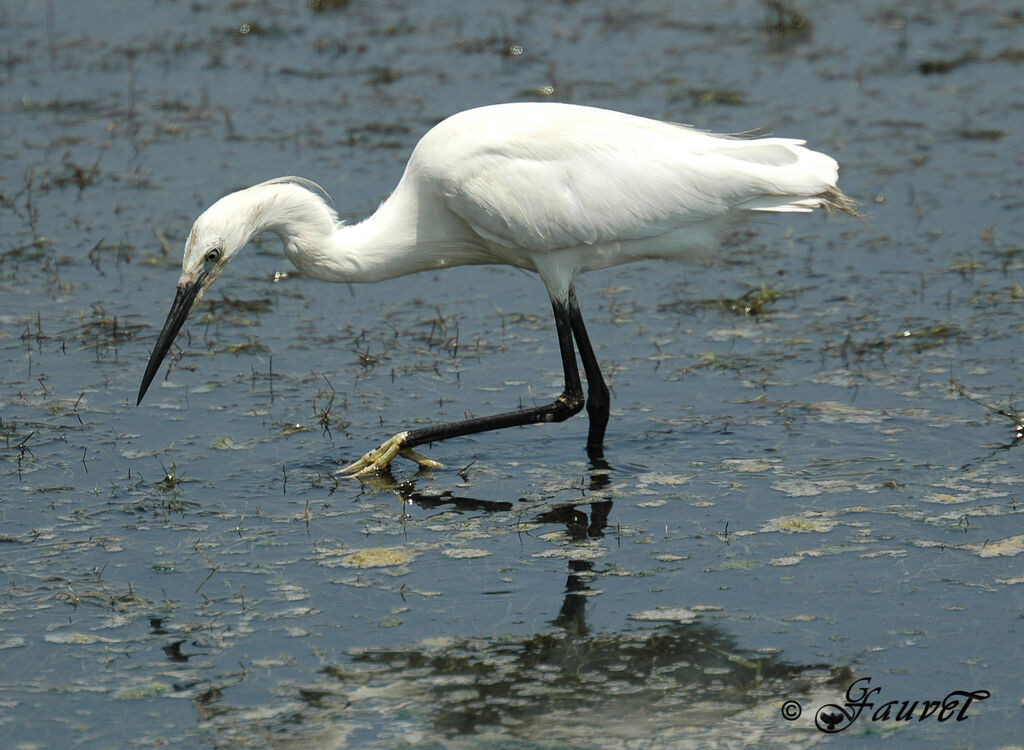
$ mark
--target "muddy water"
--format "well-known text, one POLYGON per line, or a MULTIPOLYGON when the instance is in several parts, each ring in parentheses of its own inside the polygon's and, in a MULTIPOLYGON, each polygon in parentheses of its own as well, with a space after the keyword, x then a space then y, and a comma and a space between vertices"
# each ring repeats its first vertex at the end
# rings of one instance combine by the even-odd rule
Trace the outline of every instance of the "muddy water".
POLYGON ((847 746, 998 746, 1018 738, 1022 539, 1020 434, 1022 254, 1022 17, 998 4, 804 3, 801 18, 746 1, 701 8, 659 2, 436 4, 108 3, 0 3, 0 133, 0 561, 8 589, 0 608, 0 728, 20 746, 329 747, 807 747, 826 740, 813 716, 867 676, 876 702, 942 700, 952 691, 980 692, 962 719, 887 720, 868 711, 840 726, 847 746), (141 409, 133 405, 144 363, 171 301, 181 245, 195 214, 226 191, 277 175, 297 173, 324 184, 347 220, 365 215, 392 189, 418 136, 449 113, 487 102, 543 99, 588 103, 735 133, 754 129, 803 138, 841 160, 843 189, 861 200, 870 220, 785 216, 750 225, 711 267, 628 266, 587 276, 582 305, 614 396, 605 468, 584 456, 585 420, 454 440, 429 450, 447 468, 418 475, 410 464, 367 484, 335 481, 331 471, 404 426, 540 402, 560 387, 557 350, 542 285, 529 275, 505 269, 459 269, 363 287, 328 286, 292 275, 274 239, 254 243, 196 313, 141 409), (786 700, 801 704, 799 719, 783 718, 786 700))

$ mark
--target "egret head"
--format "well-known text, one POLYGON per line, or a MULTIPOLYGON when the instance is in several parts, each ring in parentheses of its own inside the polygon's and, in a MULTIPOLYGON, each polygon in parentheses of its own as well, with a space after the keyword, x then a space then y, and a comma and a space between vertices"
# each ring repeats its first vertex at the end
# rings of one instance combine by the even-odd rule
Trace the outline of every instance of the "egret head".
POLYGON ((333 230, 337 216, 329 206, 330 198, 316 183, 297 177, 281 177, 226 195, 211 206, 196 220, 185 244, 182 267, 173 303, 148 362, 138 396, 140 403, 175 338, 191 311, 230 261, 255 235, 265 231, 274 231, 284 237, 300 235, 314 225, 323 234, 333 230))
POLYGON ((214 281, 218 278, 226 265, 249 241, 259 226, 257 213, 261 209, 244 194, 248 191, 240 191, 223 197, 206 210, 195 222, 186 242, 182 263, 182 273, 178 280, 174 301, 149 359, 136 402, 140 403, 175 338, 191 311, 214 281))

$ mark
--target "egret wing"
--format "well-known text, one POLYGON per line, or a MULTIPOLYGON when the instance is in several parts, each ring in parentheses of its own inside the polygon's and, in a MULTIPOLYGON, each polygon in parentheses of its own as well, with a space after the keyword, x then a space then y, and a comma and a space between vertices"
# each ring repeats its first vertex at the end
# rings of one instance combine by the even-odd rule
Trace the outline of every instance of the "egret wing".
POLYGON ((736 209, 771 211, 809 211, 821 202, 814 198, 836 184, 837 164, 831 157, 803 148, 802 141, 778 138, 746 139, 717 136, 686 127, 599 110, 587 110, 602 114, 593 121, 566 123, 550 120, 488 134, 471 143, 463 138, 459 154, 450 154, 441 184, 450 209, 487 240, 506 246, 545 251, 568 247, 640 240, 664 235, 681 227, 722 216, 736 209))

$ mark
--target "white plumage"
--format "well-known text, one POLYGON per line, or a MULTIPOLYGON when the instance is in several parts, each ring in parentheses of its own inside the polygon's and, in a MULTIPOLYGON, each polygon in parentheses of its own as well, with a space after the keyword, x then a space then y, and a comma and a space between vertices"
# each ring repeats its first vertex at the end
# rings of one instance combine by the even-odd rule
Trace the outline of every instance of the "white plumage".
POLYGON ((504 264, 538 272, 552 297, 566 377, 566 391, 550 406, 400 433, 348 469, 361 473, 382 469, 399 453, 433 465, 410 447, 442 438, 517 424, 564 419, 583 408, 583 399, 572 342, 575 337, 587 375, 591 422, 588 446, 592 456, 599 456, 607 414, 607 395, 576 304, 573 282, 578 273, 646 258, 695 258, 714 252, 735 222, 749 212, 807 212, 818 207, 856 214, 854 204, 836 188, 838 165, 832 157, 806 148, 802 140, 779 138, 740 139, 602 109, 555 103, 518 103, 484 107, 455 114, 428 131, 414 149, 398 187, 371 217, 354 225, 342 224, 320 188, 301 178, 278 178, 223 197, 197 219, 186 245, 175 304, 151 358, 139 396, 139 402, 188 312, 230 260, 254 235, 267 231, 280 235, 287 255, 299 270, 315 278, 338 282, 372 282, 425 270, 468 264, 504 264))

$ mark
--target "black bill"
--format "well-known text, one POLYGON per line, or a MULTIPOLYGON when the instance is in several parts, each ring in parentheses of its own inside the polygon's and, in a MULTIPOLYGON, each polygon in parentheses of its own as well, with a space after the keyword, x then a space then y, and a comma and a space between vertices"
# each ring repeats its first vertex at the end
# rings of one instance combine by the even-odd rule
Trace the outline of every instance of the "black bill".
POLYGON ((178 286, 175 298, 155 346, 150 356, 138 395, 137 405, 140 404, 177 334, 183 325, 198 295, 201 291, 207 274, 203 272, 190 284, 178 286))

